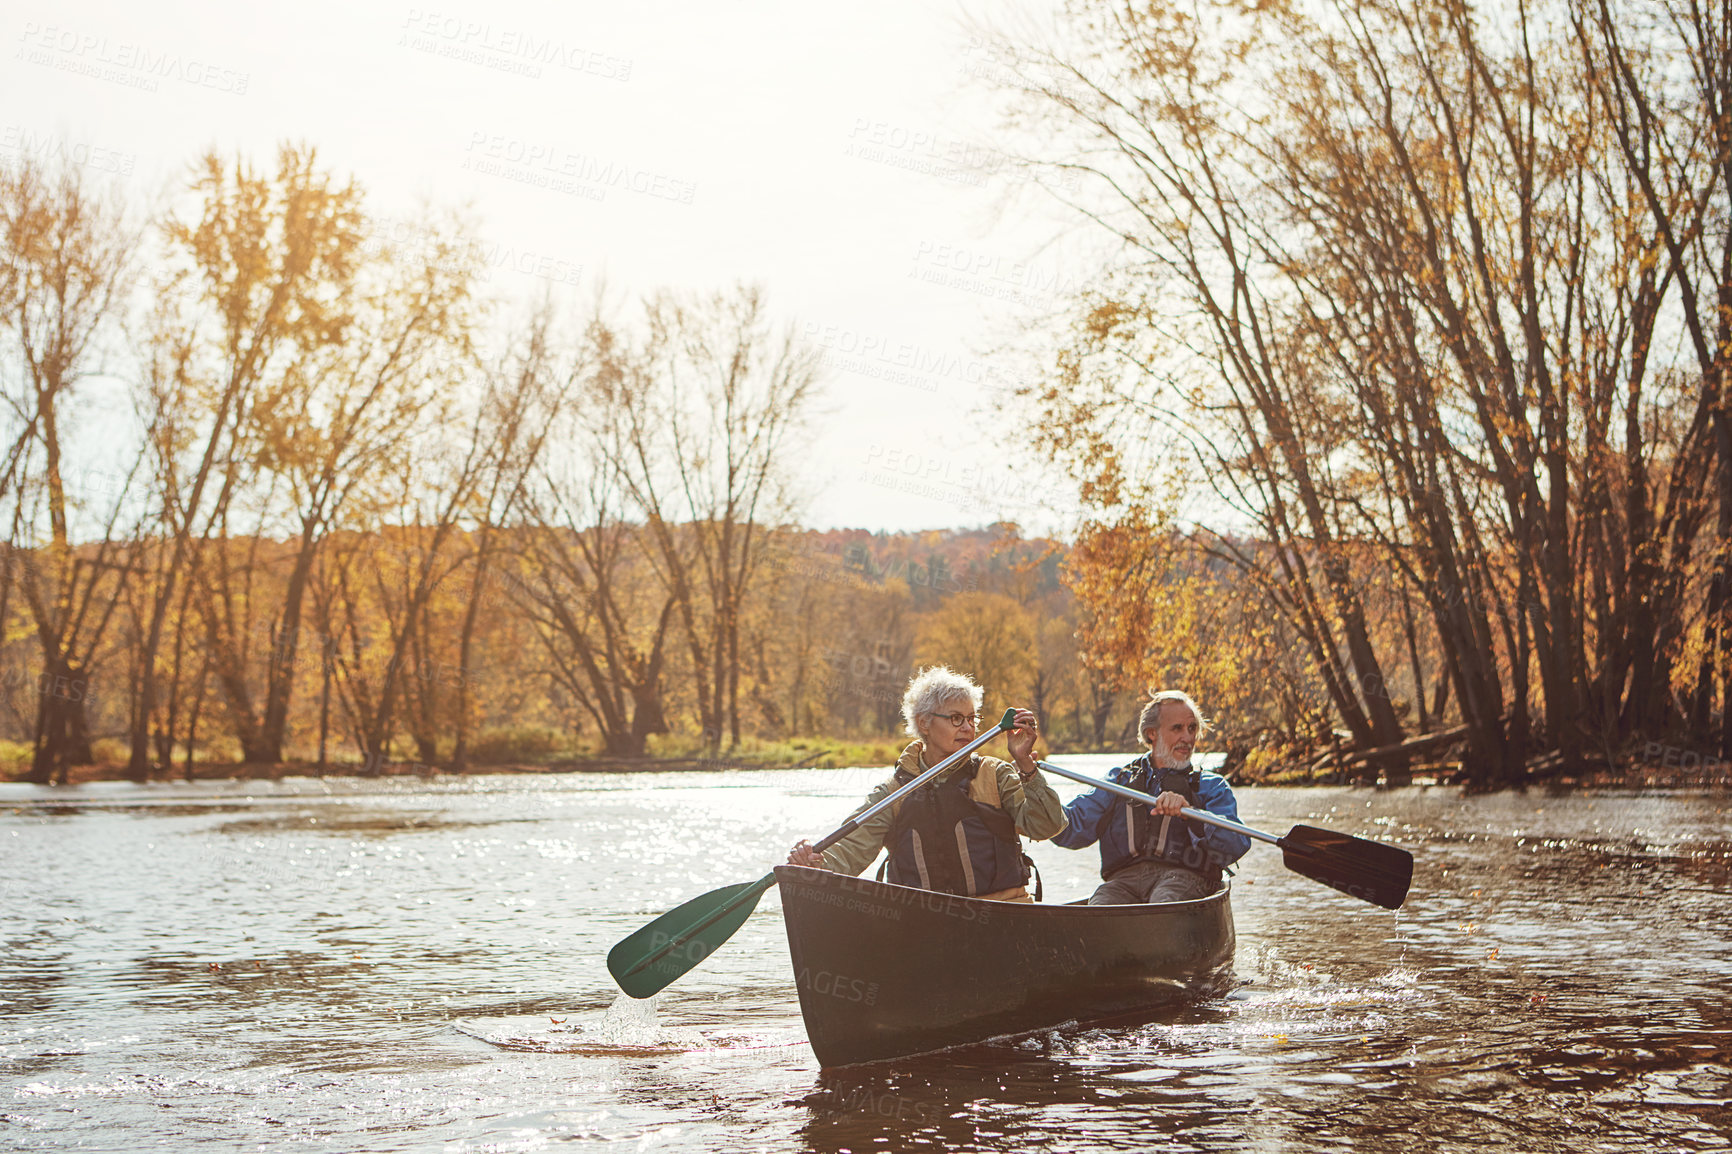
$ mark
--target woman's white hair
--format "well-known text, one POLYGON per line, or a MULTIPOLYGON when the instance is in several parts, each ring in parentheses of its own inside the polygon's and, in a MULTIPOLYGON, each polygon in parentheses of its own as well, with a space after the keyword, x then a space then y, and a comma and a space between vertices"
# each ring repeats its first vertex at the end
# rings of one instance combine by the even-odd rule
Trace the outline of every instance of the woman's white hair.
POLYGON ((918 715, 938 712, 945 705, 958 698, 967 698, 971 703, 972 711, 977 713, 983 700, 983 688, 968 677, 941 665, 921 669, 911 679, 902 698, 902 711, 908 736, 921 737, 916 721, 918 715))
POLYGON ((1138 723, 1138 738, 1146 748, 1153 748, 1147 736, 1151 728, 1159 729, 1161 709, 1166 703, 1178 703, 1187 706, 1199 721, 1199 738, 1210 730, 1211 724, 1195 701, 1185 691, 1175 690, 1151 691, 1151 699, 1143 706, 1138 723))

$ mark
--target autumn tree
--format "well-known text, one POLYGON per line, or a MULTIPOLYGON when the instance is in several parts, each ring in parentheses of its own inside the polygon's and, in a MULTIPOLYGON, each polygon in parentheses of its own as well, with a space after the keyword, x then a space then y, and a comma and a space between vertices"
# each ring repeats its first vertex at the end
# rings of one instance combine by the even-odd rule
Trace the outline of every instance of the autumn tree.
POLYGON ((804 426, 820 372, 815 353, 790 326, 773 324, 760 289, 739 288, 706 296, 656 295, 645 301, 641 324, 634 331, 598 315, 588 327, 590 362, 584 398, 594 415, 597 444, 652 537, 656 573, 672 595, 689 667, 701 730, 707 746, 719 748, 724 729, 735 746, 740 740, 741 635, 744 606, 762 556, 765 532, 787 509, 790 449, 804 426))
POLYGON ((167 547, 155 575, 148 619, 141 636, 128 773, 140 780, 150 768, 149 738, 158 703, 157 657, 166 623, 189 560, 222 537, 231 504, 248 478, 239 465, 249 457, 249 418, 265 387, 321 349, 342 342, 353 318, 349 306, 362 239, 359 191, 321 171, 311 148, 281 147, 274 175, 261 172, 242 159, 231 164, 212 152, 200 161, 189 189, 192 201, 187 211, 164 219, 162 265, 139 389, 167 547))
POLYGON ((813 690, 826 722, 843 730, 894 733, 902 727, 900 702, 908 680, 915 668, 920 618, 909 581, 863 579, 855 570, 843 569, 843 580, 820 588, 841 603, 834 607, 835 626, 816 651, 821 664, 813 690))
POLYGON ((1035 669, 1037 620, 1031 612, 1008 594, 980 592, 957 594, 922 622, 918 643, 918 664, 946 664, 973 678, 987 691, 989 710, 995 701, 1007 705, 1025 703, 1035 669))
POLYGON ((1674 671, 1688 687, 1688 722, 1697 737, 1732 757, 1732 396, 1732 18, 1726 6, 1674 0, 1577 0, 1568 8, 1585 77, 1632 195, 1630 233, 1646 259, 1630 316, 1639 333, 1624 363, 1615 363, 1629 381, 1608 419, 1621 425, 1623 443, 1615 481, 1590 497, 1623 510, 1592 535, 1608 581, 1596 590, 1628 626, 1605 643, 1604 673, 1590 689, 1602 715, 1618 714, 1619 728, 1656 730, 1667 724, 1674 671), (1666 439, 1677 451, 1657 451, 1641 427, 1655 415, 1644 407, 1654 327, 1669 287, 1690 359, 1671 371, 1685 376, 1675 428, 1666 439), (1695 668, 1676 669, 1688 564, 1706 501, 1697 499, 1692 475, 1713 460, 1714 543, 1695 668), (1709 719, 1717 700, 1720 715, 1717 733, 1709 719), (1627 682, 1631 691, 1621 703, 1616 689, 1627 682))
POLYGON ((15 426, 0 469, 0 501, 12 511, 0 572, 0 627, 8 621, 14 589, 22 596, 40 652, 32 781, 65 780, 67 766, 92 760, 87 709, 96 659, 118 601, 118 584, 127 570, 126 551, 114 540, 131 480, 124 451, 81 473, 70 464, 69 409, 88 378, 102 370, 129 301, 137 238, 118 199, 93 186, 69 163, 53 173, 26 161, 0 166, 0 328, 4 333, 4 394, 15 426), (92 549, 79 550, 73 535, 80 510, 95 515, 84 527, 99 534, 92 549))
MULTIPOLYGON (((282 495, 259 528, 265 533, 285 516, 292 546, 281 596, 268 602, 253 629, 257 643, 220 627, 212 639, 224 671, 224 684, 245 757, 260 761, 281 761, 302 638, 302 625, 309 578, 318 551, 332 527, 343 523, 357 495, 371 497, 378 477, 393 461, 414 457, 416 434, 424 434, 440 393, 458 383, 479 316, 472 286, 476 273, 459 226, 426 227, 412 244, 364 245, 347 304, 352 316, 341 340, 316 345, 265 386, 248 412, 247 462, 282 495), (257 700, 248 663, 249 647, 263 661, 262 701, 257 700)), ((230 582, 223 581, 207 595, 229 597, 230 582)))
POLYGON ((483 428, 490 441, 483 475, 475 488, 471 516, 470 581, 459 632, 452 755, 452 769, 461 773, 467 764, 471 719, 478 679, 475 668, 481 610, 509 532, 535 524, 530 512, 533 488, 550 440, 558 431, 556 420, 571 386, 570 374, 559 374, 551 346, 552 306, 543 304, 492 372, 497 383, 487 391, 485 399, 493 417, 483 428))
POLYGON ((550 467, 529 495, 512 590, 547 653, 549 674, 595 725, 609 756, 642 757, 648 736, 668 731, 665 695, 676 598, 652 573, 645 530, 622 517, 620 483, 605 466, 593 471, 568 458, 550 467))
POLYGON ((1065 132, 1064 144, 1031 145, 1031 164, 1085 178, 1072 207, 1122 240, 1125 256, 1109 285, 1084 301, 1050 387, 1036 393, 1059 443, 1101 449, 1087 477, 1107 511, 1126 498, 1127 426, 1188 449, 1237 523, 1220 526, 1218 554, 1239 564, 1297 629, 1336 714, 1361 749, 1387 745, 1403 732, 1391 692, 1404 646, 1367 613, 1365 574, 1390 570, 1421 600, 1467 734, 1469 772, 1482 787, 1518 780, 1534 751, 1558 749, 1566 760, 1630 733, 1626 677, 1611 678, 1643 600, 1657 613, 1642 643, 1677 653, 1684 584, 1705 499, 1691 485, 1710 461, 1696 425, 1653 419, 1691 394, 1691 376, 1657 365, 1651 355, 1668 318, 1687 315, 1668 248, 1557 12, 1508 7, 1343 1, 1304 8, 1209 4, 1190 9, 1146 9, 1103 1, 1078 5, 1059 38, 1006 48, 1022 79, 1017 106, 1037 124, 1065 132), (1625 543, 1642 543, 1642 563, 1661 573, 1625 569, 1625 543), (1251 549, 1231 545, 1243 527, 1254 529, 1251 549))
POLYGON ((752 669, 752 696, 763 730, 783 736, 819 732, 831 721, 830 692, 841 680, 831 672, 846 659, 847 648, 842 639, 854 625, 845 603, 858 581, 844 570, 837 552, 823 548, 817 532, 783 529, 769 535, 760 578, 760 596, 754 598, 745 626, 745 646, 752 669))

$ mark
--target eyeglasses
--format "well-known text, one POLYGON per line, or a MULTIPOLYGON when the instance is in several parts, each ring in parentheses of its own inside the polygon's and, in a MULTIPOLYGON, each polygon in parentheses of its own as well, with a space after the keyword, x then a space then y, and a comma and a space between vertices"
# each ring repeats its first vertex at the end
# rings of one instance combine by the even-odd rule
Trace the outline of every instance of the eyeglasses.
POLYGON ((955 728, 961 728, 965 726, 977 727, 979 722, 978 716, 959 712, 946 714, 929 711, 928 716, 938 720, 946 721, 955 728))

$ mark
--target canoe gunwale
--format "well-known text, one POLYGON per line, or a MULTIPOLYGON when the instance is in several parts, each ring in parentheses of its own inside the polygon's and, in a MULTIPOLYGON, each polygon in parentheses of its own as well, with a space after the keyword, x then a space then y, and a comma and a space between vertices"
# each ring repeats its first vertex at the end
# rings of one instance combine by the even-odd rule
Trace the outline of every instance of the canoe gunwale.
POLYGON ((813 880, 825 877, 837 879, 844 884, 841 888, 868 895, 893 890, 897 901, 913 904, 937 900, 946 903, 963 903, 978 910, 1008 911, 1007 916, 1015 918, 1026 914, 1033 918, 1085 912, 1090 918, 1144 918, 1159 920, 1177 911, 1192 907, 1200 908, 1230 901, 1231 885, 1225 879, 1221 890, 1202 898, 1171 902, 1089 905, 1086 898, 1064 903, 1042 902, 1010 902, 943 893, 803 866, 779 865, 774 868, 779 887, 804 875, 813 880))

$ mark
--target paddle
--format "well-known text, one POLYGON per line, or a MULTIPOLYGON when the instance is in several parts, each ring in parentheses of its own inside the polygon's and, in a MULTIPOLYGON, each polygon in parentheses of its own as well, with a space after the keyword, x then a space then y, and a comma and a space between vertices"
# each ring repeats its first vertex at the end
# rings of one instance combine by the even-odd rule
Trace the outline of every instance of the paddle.
MULTIPOLYGON (((1277 837, 1195 808, 1184 807, 1182 816, 1234 831, 1282 848, 1286 868, 1354 897, 1392 910, 1402 906, 1412 880, 1413 855, 1399 848, 1337 832, 1301 825, 1295 826, 1283 837, 1277 837)), ((1084 784, 1099 787, 1127 798, 1153 805, 1156 799, 1149 794, 1109 781, 1098 779, 1041 760, 1040 769, 1084 784)))
MULTIPOLYGON (((701 895, 662 915, 615 945, 608 955, 608 970, 625 993, 636 998, 650 997, 693 968, 733 935, 750 915, 764 892, 776 882, 773 872, 754 882, 724 887, 701 895)), ((854 832, 863 822, 927 782, 1001 733, 1014 728, 1015 710, 1011 709, 990 729, 811 846, 819 854, 854 832)))

